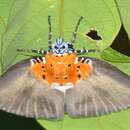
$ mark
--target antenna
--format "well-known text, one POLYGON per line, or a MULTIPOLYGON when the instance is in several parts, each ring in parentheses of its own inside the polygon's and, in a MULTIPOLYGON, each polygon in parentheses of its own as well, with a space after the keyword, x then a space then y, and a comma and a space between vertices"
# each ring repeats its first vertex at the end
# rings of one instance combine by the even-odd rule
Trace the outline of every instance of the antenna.
POLYGON ((75 28, 74 32, 72 34, 72 41, 71 42, 72 44, 75 43, 76 38, 78 29, 81 21, 83 18, 83 16, 81 16, 78 21, 75 28))
POLYGON ((51 49, 52 41, 52 36, 51 23, 51 16, 48 16, 48 26, 49 30, 48 35, 48 48, 51 49))

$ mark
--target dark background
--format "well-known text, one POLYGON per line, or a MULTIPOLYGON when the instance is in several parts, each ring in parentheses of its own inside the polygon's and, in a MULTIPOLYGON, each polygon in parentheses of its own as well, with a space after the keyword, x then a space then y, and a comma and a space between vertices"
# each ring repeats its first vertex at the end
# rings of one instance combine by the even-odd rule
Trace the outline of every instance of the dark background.
POLYGON ((122 24, 120 31, 119 32, 119 33, 111 46, 112 48, 126 55, 130 56, 130 42, 128 38, 128 36, 122 24))
POLYGON ((40 126, 37 122, 36 120, 30 118, 20 117, 22 116, 17 116, 13 114, 10 114, 6 112, 2 111, 0 111, 0 130, 46 130, 40 126))

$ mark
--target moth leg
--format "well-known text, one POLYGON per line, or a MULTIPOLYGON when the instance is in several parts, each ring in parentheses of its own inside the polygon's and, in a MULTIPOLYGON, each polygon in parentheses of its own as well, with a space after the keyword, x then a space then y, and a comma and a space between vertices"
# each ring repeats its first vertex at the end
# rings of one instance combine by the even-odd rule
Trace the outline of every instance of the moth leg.
POLYGON ((74 50, 74 54, 75 53, 78 55, 85 54, 93 52, 97 52, 95 51, 97 50, 93 49, 88 50, 84 48, 80 50, 74 50))
POLYGON ((30 60, 32 66, 33 65, 37 63, 41 63, 45 64, 46 60, 45 62, 45 57, 37 57, 35 59, 35 57, 30 60))
POLYGON ((34 53, 44 55, 49 51, 44 50, 40 49, 42 50, 30 49, 17 49, 17 51, 21 52, 34 53))
POLYGON ((83 63, 90 64, 92 61, 90 58, 86 57, 78 57, 78 64, 83 63))
POLYGON ((31 72, 33 72, 34 76, 35 74, 36 79, 41 80, 45 80, 46 78, 46 71, 45 64, 46 62, 45 57, 35 57, 30 60, 31 68, 31 72))

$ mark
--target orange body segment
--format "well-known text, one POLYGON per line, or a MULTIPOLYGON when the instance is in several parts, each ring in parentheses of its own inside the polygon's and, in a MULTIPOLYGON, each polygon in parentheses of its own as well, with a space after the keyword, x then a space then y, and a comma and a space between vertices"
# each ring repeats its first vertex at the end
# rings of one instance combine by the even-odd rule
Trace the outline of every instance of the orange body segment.
POLYGON ((62 84, 62 85, 67 83, 70 82, 74 84, 75 85, 80 78, 84 78, 88 77, 91 73, 92 72, 92 68, 90 64, 78 62, 78 63, 75 62, 77 57, 76 54, 72 53, 73 54, 66 54, 62 56, 57 56, 51 53, 47 54, 46 53, 45 59, 45 63, 41 62, 40 63, 36 63, 33 65, 31 67, 32 72, 33 72, 37 79, 43 80, 47 80, 49 84, 56 83, 62 84))

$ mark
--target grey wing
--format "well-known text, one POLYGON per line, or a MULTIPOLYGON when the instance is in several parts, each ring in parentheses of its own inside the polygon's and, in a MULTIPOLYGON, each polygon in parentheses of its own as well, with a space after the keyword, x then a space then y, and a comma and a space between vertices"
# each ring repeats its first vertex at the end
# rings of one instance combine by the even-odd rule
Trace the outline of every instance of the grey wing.
POLYGON ((98 116, 116 111, 120 111, 120 110, 128 108, 130 105, 130 77, 126 75, 111 65, 102 61, 101 61, 94 59, 93 60, 93 69, 94 69, 92 74, 88 79, 84 80, 80 80, 77 84, 74 89, 67 90, 66 95, 65 103, 66 109, 65 111, 72 117, 79 117, 94 116, 98 116))
POLYGON ((51 119, 62 119, 64 114, 64 94, 56 90, 50 88, 50 86, 45 82, 40 81, 36 80, 36 79, 29 70, 29 61, 24 61, 11 67, 7 72, 0 77, 0 109, 4 110, 8 112, 14 113, 20 115, 28 117, 38 118, 51 119))

